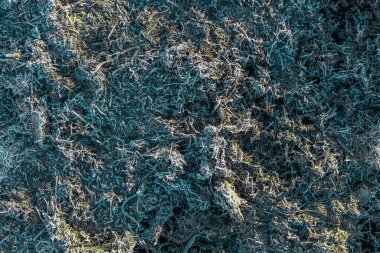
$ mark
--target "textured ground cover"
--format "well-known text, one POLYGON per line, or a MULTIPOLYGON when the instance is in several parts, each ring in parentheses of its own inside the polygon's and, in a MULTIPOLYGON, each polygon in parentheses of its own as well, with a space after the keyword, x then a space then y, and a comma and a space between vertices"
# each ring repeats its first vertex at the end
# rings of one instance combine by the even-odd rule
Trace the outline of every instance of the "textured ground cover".
POLYGON ((0 248, 2 252, 312 252, 380 252, 380 246, 380 4, 378 0, 331 1, 291 0, 216 0, 210 1, 150 0, 0 0, 0 248))

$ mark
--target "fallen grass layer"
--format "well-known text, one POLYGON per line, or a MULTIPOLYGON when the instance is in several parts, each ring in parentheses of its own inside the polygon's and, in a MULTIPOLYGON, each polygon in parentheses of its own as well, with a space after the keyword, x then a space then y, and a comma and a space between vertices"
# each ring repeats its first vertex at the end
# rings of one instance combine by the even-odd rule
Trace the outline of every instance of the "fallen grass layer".
POLYGON ((380 113, 379 68, 379 1, 365 1, 229 1, 219 0, 206 4, 200 1, 68 1, 64 0, 4 1, 0 3, 0 141, 0 249, 6 252, 20 251, 53 252, 375 252, 380 250, 379 225, 380 113))

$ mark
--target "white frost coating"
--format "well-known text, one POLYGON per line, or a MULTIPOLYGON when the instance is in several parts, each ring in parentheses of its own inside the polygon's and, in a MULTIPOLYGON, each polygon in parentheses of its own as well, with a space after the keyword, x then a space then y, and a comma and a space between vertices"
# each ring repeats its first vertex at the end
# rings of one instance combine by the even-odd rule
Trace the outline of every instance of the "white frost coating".
POLYGON ((0 3, 0 9, 8 10, 11 9, 13 4, 17 3, 17 0, 1 0, 0 3))
POLYGON ((14 165, 13 160, 14 162, 13 156, 12 154, 2 147, 0 145, 0 182, 7 177, 8 172, 14 167, 14 165))

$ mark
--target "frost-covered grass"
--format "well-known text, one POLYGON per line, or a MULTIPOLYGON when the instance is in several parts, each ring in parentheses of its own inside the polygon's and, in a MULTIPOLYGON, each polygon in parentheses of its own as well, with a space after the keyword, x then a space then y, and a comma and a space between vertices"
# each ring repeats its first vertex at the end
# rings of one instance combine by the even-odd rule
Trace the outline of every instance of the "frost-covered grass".
POLYGON ((380 99, 379 0, 356 1, 304 0, 281 1, 219 0, 212 1, 146 0, 90 1, 50 0, 0 1, 0 250, 6 252, 308 252, 380 252, 379 224, 380 99))

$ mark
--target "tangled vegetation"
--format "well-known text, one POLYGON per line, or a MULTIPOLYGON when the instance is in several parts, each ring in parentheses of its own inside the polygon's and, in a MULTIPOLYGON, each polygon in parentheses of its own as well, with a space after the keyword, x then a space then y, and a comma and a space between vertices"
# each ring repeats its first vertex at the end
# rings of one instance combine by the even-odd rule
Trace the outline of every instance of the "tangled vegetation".
POLYGON ((0 252, 184 252, 380 252, 380 1, 376 0, 211 0, 0 0, 0 252))

